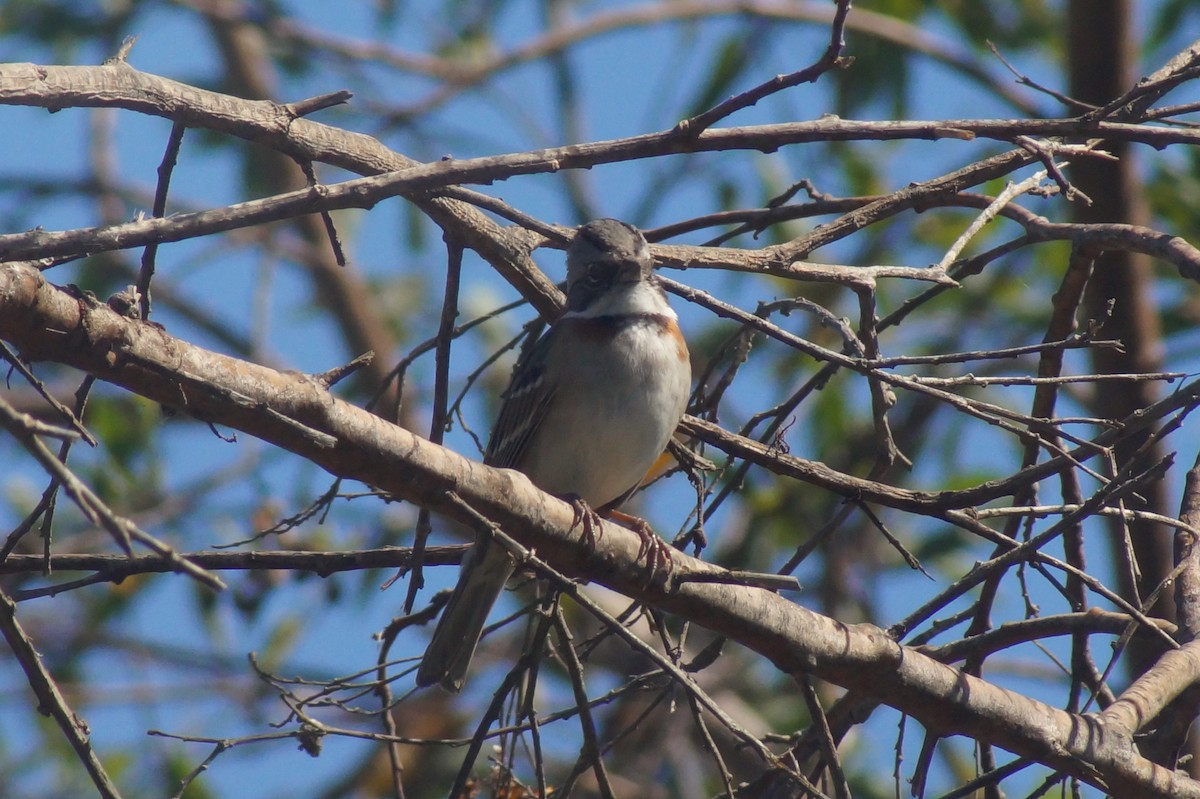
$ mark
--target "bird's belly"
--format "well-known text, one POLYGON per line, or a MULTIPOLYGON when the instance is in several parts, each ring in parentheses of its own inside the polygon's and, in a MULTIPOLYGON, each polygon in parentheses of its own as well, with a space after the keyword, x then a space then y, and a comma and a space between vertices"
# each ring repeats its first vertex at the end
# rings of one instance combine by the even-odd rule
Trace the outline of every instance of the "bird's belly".
POLYGON ((677 348, 669 341, 660 345, 610 350, 612 357, 584 359, 577 368, 565 370, 566 376, 536 438, 518 466, 541 489, 560 496, 578 495, 593 507, 601 507, 616 500, 639 483, 664 450, 684 410, 690 383, 686 372, 679 374, 677 348), (587 408, 588 414, 579 414, 570 409, 587 408))

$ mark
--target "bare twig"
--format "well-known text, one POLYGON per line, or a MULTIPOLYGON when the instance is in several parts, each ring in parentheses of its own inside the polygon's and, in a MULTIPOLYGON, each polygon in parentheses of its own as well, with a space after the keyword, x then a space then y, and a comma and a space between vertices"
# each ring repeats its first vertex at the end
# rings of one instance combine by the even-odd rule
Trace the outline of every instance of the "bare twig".
POLYGON ((176 570, 188 574, 211 588, 224 589, 224 584, 219 578, 181 557, 171 548, 141 530, 128 520, 118 516, 81 481, 42 443, 4 399, 0 397, 0 423, 39 463, 50 475, 60 482, 65 490, 89 521, 102 527, 109 532, 120 547, 128 554, 132 554, 131 540, 135 540, 153 550, 176 570))
POLYGON ((37 697, 39 710, 46 715, 52 716, 83 765, 101 797, 105 799, 120 799, 121 795, 116 785, 108 775, 90 743, 90 730, 86 722, 68 706, 57 685, 16 617, 16 605, 4 592, 0 590, 0 630, 25 674, 34 693, 37 697))
MULTIPOLYGON (((167 199, 171 176, 176 165, 186 127, 182 121, 175 121, 162 160, 157 170, 158 180, 156 186, 152 214, 155 219, 165 217, 167 199)), ((136 285, 137 300, 141 319, 149 319, 151 310, 151 283, 155 270, 155 263, 158 246, 157 242, 148 242, 143 251, 138 279, 136 285)))
POLYGON ((999 214, 1001 210, 1019 196, 1034 190, 1041 185, 1047 174, 1045 171, 1040 171, 1018 183, 1009 183, 988 207, 963 231, 934 268, 944 274, 953 262, 957 260, 968 243, 991 221, 999 214))
POLYGON ((814 82, 831 69, 848 67, 852 60, 842 58, 841 54, 845 47, 844 32, 851 7, 851 0, 836 0, 831 29, 830 43, 818 61, 806 68, 786 75, 779 75, 760 85, 733 97, 702 113, 678 123, 675 129, 681 136, 694 137, 718 122, 738 111, 751 106, 771 95, 803 83, 814 82))

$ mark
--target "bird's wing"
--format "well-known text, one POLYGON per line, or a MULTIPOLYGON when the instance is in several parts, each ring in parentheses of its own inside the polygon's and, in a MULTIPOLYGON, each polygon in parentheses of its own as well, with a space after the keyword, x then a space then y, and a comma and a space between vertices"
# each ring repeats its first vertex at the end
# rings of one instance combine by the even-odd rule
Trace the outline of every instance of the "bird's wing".
POLYGON ((548 381, 546 375, 547 358, 559 331, 558 326, 552 326, 532 347, 526 357, 517 364, 508 387, 503 396, 503 402, 485 454, 484 463, 501 468, 513 468, 518 464, 529 443, 532 435, 545 417, 557 388, 548 381))

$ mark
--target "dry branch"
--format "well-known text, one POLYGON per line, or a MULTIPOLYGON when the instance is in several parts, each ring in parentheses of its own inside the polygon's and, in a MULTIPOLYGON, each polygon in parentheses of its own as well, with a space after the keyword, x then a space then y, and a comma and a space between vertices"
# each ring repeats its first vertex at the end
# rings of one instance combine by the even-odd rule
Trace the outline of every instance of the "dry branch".
MULTIPOLYGON (((1197 656, 1191 643, 1173 651, 1102 714, 1068 714, 962 673, 870 625, 845 626, 761 589, 735 584, 723 570, 678 554, 674 586, 650 585, 634 537, 610 525, 594 548, 580 541, 568 506, 535 490, 522 476, 471 462, 331 396, 325 378, 283 373, 193 347, 156 326, 125 318, 84 297, 52 286, 31 265, 0 264, 0 337, 17 344, 24 357, 65 363, 209 422, 241 429, 317 463, 336 476, 355 479, 461 521, 486 517, 565 575, 593 580, 731 637, 802 679, 809 673, 888 703, 922 721, 934 735, 968 734, 1121 795, 1200 796, 1200 785, 1141 756, 1132 739, 1195 682, 1197 656)), ((196 126, 259 142, 302 161, 333 164, 370 177, 283 194, 204 212, 59 233, 39 231, 0 237, 0 257, 25 258, 72 255, 201 236, 301 214, 372 205, 386 198, 404 196, 444 227, 453 241, 478 251, 547 317, 558 308, 561 297, 527 257, 542 239, 561 239, 560 229, 524 218, 526 229, 500 229, 479 207, 513 220, 521 213, 458 185, 679 153, 742 149, 770 151, 784 145, 812 141, 916 139, 989 139, 1019 146, 941 177, 837 210, 842 216, 791 242, 753 252, 721 248, 656 247, 662 265, 754 272, 841 284, 861 291, 861 332, 874 344, 874 280, 894 277, 934 281, 941 288, 958 285, 944 272, 959 255, 953 247, 937 268, 847 267, 801 263, 811 251, 907 210, 980 202, 1025 227, 1024 244, 1063 238, 1088 255, 1109 248, 1147 252, 1171 263, 1186 277, 1200 276, 1200 253, 1182 239, 1131 225, 1059 225, 993 198, 969 198, 962 191, 1042 160, 1066 192, 1049 139, 1199 144, 1200 130, 1142 126, 1130 115, 1053 120, 961 120, 922 122, 857 122, 828 117, 812 122, 688 132, 679 130, 523 153, 421 164, 386 149, 377 140, 299 118, 324 101, 286 105, 242 100, 189 87, 116 63, 98 67, 0 66, 0 102, 48 107, 120 107, 173 120, 177 131, 196 126)), ((849 497, 952 521, 981 535, 1000 535, 974 517, 974 505, 1008 495, 1057 471, 1078 469, 1113 441, 1195 401, 1200 388, 1193 382, 1168 400, 1141 409, 1123 431, 1109 431, 1069 452, 1055 443, 1049 459, 992 483, 954 492, 915 492, 837 472, 694 419, 685 424, 692 433, 754 464, 849 497)), ((761 331, 827 362, 940 400, 1014 433, 1055 436, 1033 418, 943 392, 930 381, 888 375, 874 346, 863 359, 818 349, 760 319, 761 331)), ((391 562, 391 552, 355 561, 362 553, 304 553, 275 563, 290 568, 362 568, 391 562)), ((93 582, 155 567, 146 560, 108 564, 90 555, 78 564, 96 570, 93 582)), ((210 558, 229 567, 263 568, 255 552, 210 558)), ((1038 385, 1045 392, 1066 380, 1056 373, 1038 385)), ((1101 493, 1077 512, 1101 511, 1101 493)), ((1174 83, 1146 89, 1155 98, 1174 83)))
MULTIPOLYGON (((760 588, 686 581, 673 588, 647 583, 646 566, 636 558, 640 540, 629 531, 608 523, 592 547, 573 528, 573 507, 541 492, 519 473, 493 469, 444 449, 334 397, 310 376, 280 372, 194 347, 154 325, 121 316, 104 305, 90 303, 50 283, 32 266, 13 263, 0 267, 0 336, 18 347, 25 357, 64 363, 205 420, 242 430, 305 457, 336 475, 374 485, 398 497, 466 522, 472 521, 450 492, 568 576, 594 581, 712 629, 765 656, 786 673, 805 672, 887 702, 941 734, 968 734, 1115 792, 1164 797, 1200 797, 1200 784, 1140 757, 1126 722, 1106 728, 1102 717, 1070 714, 958 671, 896 642, 874 625, 843 625, 760 588), (248 398, 249 402, 230 401, 232 395, 248 398)), ((718 572, 719 568, 676 553, 676 575, 718 572)))

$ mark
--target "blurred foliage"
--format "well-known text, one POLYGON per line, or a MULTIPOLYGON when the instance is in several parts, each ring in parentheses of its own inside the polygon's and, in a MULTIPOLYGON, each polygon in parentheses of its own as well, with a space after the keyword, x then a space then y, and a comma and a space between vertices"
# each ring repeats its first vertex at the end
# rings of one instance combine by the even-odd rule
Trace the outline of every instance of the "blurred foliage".
MULTIPOLYGON (((0 1, 0 45, 6 59, 95 64, 126 34, 142 33, 130 62, 147 71, 209 87, 241 86, 247 67, 285 103, 349 85, 355 101, 316 118, 349 129, 380 133, 387 145, 416 158, 532 150, 571 120, 584 131, 642 124, 659 131, 752 85, 816 61, 828 38, 826 24, 741 14, 656 23, 566 41, 561 50, 509 65, 493 60, 546 37, 551 2, 538 15, 521 3, 477 0, 336 5, 305 2, 222 4, 234 19, 220 19, 205 1, 61 3, 0 1), (698 50, 704 69, 677 70, 666 54, 698 50)), ((207 753, 207 746, 163 747, 141 735, 149 726, 202 736, 250 735, 287 716, 244 658, 253 650, 266 672, 316 679, 373 668, 373 634, 400 613, 405 582, 378 592, 391 573, 365 572, 325 578, 256 572, 230 577, 231 590, 218 596, 164 574, 85 588, 28 603, 32 633, 96 731, 106 763, 142 795, 169 795, 207 753), (110 681, 137 698, 105 700, 110 681)), ((202 422, 164 418, 158 405, 104 391, 91 399, 86 422, 101 444, 71 463, 105 501, 185 551, 246 539, 315 502, 333 481, 312 466, 205 435, 202 422)), ((1044 84, 1063 91, 1063 3, 882 0, 857 5, 909 25, 909 44, 853 29, 847 36, 853 66, 765 101, 730 122, 737 125, 839 116, 883 119, 975 117, 1005 104, 1000 94, 917 49, 921 32, 954 49, 1011 90, 987 43, 1044 84)), ((483 189, 546 221, 571 224, 598 211, 651 227, 715 212, 760 208, 802 178, 832 196, 878 195, 952 171, 999 149, 922 143, 829 142, 770 156, 739 152, 684 155, 575 174, 569 191, 561 175, 516 180, 483 189)), ((158 278, 165 298, 151 317, 172 332, 225 331, 227 350, 277 366, 314 371, 334 366, 348 349, 353 310, 336 306, 312 266, 329 248, 279 223, 230 241, 192 242, 160 250, 158 278)), ((928 304, 901 328, 884 334, 885 354, 924 354, 1009 346, 1040 340, 1066 259, 1065 244, 1048 244, 1022 251, 928 304)), ((446 260, 439 229, 410 206, 392 202, 338 224, 351 260, 343 275, 362 284, 390 346, 374 356, 391 367, 436 332, 446 260)), ((0 155, 0 221, 56 227, 56 210, 68 199, 107 221, 110 202, 127 218, 144 209, 164 142, 120 138, 122 171, 98 180, 100 153, 76 146, 0 155)), ((708 559, 732 567, 772 571, 843 510, 844 499, 753 469, 708 522, 708 559)), ((848 621, 894 622, 920 575, 912 571, 860 513, 849 513, 801 568, 799 601, 848 621)), ((916 466, 890 478, 914 488, 959 488, 1002 475, 1014 446, 919 398, 902 393, 893 412, 899 446, 916 466)), ((74 754, 31 704, 18 668, 8 661, 0 726, 0 793, 14 797, 89 795, 74 754)), ((802 402, 777 438, 779 446, 852 475, 866 475, 875 461, 875 426, 864 380, 842 373, 802 402)), ((380 763, 327 754, 311 763, 287 742, 255 745, 250 762, 221 760, 185 797, 232 796, 229 786, 260 779, 258 796, 338 785, 379 786, 380 763)), ((224 136, 189 130, 170 197, 182 209, 278 191, 277 158, 224 136)), ((416 515, 344 485, 327 511, 246 547, 324 549, 411 544, 416 515)), ((942 209, 898 216, 812 255, 818 261, 921 266, 936 262, 978 212, 942 209)), ((787 398, 815 374, 812 360, 758 338, 720 409, 719 422, 730 431, 787 398)), ((1200 155, 1174 149, 1162 157, 1137 154, 1156 228, 1200 241, 1200 155)), ((740 651, 726 655, 727 681, 757 723, 798 731, 810 721, 781 674, 730 685, 759 664, 740 651)), ((952 580, 987 548, 935 520, 888 520, 925 568, 952 580)), ((1183 44, 1180 32, 1200 27, 1195 3, 1146 3, 1142 63, 1149 72, 1183 44)), ((452 394, 531 317, 527 307, 481 326, 455 343, 452 394)), ((1197 292, 1158 266, 1165 343, 1196 359, 1197 292)), ((0 441, 6 529, 14 528, 46 481, 12 442, 0 441)), ((512 359, 503 358, 473 389, 451 434, 452 447, 474 455, 464 422, 483 437, 512 359)), ((847 760, 855 796, 891 796, 897 787, 879 769, 886 742, 873 730, 848 746, 847 760)), ((686 272, 682 278, 746 309, 797 290, 793 283, 686 272)), ((51 274, 105 297, 135 279, 133 261, 107 255, 51 274)), ((460 324, 514 298, 511 290, 476 260, 466 265, 460 324)), ((435 709, 395 714, 427 738, 470 734, 476 716, 444 698, 435 709)), ((636 506, 662 529, 677 529, 695 498, 677 476, 636 506)), ((56 551, 116 551, 60 497, 54 533, 56 551)), ((429 426, 433 365, 427 353, 405 375, 404 411, 418 430, 429 426)), ((658 756, 664 738, 626 747, 662 785, 693 786, 686 757, 658 756)), ((732 332, 730 324, 684 312, 698 371, 732 332)), ((412 796, 435 796, 459 763, 441 754, 411 768, 412 796)), ((730 246, 764 247, 829 220, 798 219, 731 239, 730 246)), ((839 351, 843 341, 807 313, 772 318, 793 333, 839 351)), ((804 285, 805 295, 840 316, 857 318, 856 297, 830 285, 804 285)), ((971 776, 969 746, 942 742, 943 785, 971 776)), ((923 288, 882 282, 878 315, 885 317, 923 288)), ((1013 224, 999 221, 972 242, 969 255, 1018 235, 1013 224)), ((621 679, 645 664, 601 651, 594 660, 621 679)), ((568 20, 582 24, 607 8, 601 3, 563 3, 568 20)), ((342 396, 366 404, 378 388, 363 381, 337 387, 342 396)), ((66 372, 38 367, 63 397, 76 389, 66 372)), ((336 712, 336 724, 378 731, 377 720, 336 712)), ((1066 218, 1065 202, 1027 201, 1037 213, 1066 218)), ((558 252, 536 255, 553 280, 563 276, 558 252)), ((550 755, 565 770, 576 754, 557 740, 550 755)), ((82 140, 91 141, 86 113, 71 109, 82 140)), ((1057 102, 1028 90, 1032 102, 1061 114, 1057 102)), ((27 589, 43 581, 5 577, 6 588, 27 589)), ((420 652, 415 631, 393 657, 420 652)), ((565 685, 557 666, 546 665, 547 683, 565 685)), ((697 243, 723 231, 710 228, 684 238, 697 243)), ((434 588, 453 570, 426 571, 434 588)), ((649 737, 673 727, 669 719, 643 731, 649 737)), ((705 771, 704 796, 722 790, 705 771)), ((33 532, 19 551, 41 551, 33 532)), ((10 394, 32 402, 12 378, 10 394)), ((1000 180, 976 191, 999 192, 1000 180)))

